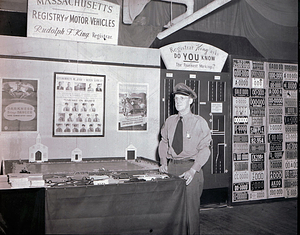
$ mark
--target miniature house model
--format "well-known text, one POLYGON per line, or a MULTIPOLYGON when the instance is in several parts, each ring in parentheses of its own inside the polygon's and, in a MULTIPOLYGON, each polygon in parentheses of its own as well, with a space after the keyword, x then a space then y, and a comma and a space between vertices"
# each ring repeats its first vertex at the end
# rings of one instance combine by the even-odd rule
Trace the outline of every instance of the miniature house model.
POLYGON ((82 161, 82 150, 78 149, 80 148, 76 148, 72 151, 71 160, 71 161, 75 162, 79 162, 82 161))
POLYGON ((39 133, 36 139, 36 144, 30 147, 29 150, 29 162, 41 162, 48 161, 48 147, 42 144, 41 143, 41 138, 39 133))
POLYGON ((128 160, 135 160, 136 158, 136 151, 137 151, 136 147, 135 147, 131 144, 126 148, 125 153, 125 159, 128 160))

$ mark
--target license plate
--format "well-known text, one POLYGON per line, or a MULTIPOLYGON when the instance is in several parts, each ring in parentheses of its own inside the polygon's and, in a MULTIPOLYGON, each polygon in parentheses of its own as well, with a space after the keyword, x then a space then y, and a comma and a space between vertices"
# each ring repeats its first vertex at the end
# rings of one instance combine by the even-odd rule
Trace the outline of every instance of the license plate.
POLYGON ((250 199, 248 200, 253 200, 266 199, 265 192, 266 191, 250 191, 249 193, 249 197, 250 199))
POLYGON ((282 115, 283 113, 282 107, 277 107, 273 108, 269 108, 269 115, 282 115))
POLYGON ((233 80, 233 87, 249 87, 249 80, 248 78, 244 78, 234 77, 233 80))
POLYGON ((285 72, 283 75, 284 79, 287 80, 292 80, 297 81, 298 79, 298 73, 297 72, 291 73, 285 72))
POLYGON ((287 125, 291 125, 298 124, 298 116, 284 116, 284 124, 287 125))
POLYGON ((250 134, 254 135, 257 134, 263 134, 265 133, 264 129, 265 131, 265 127, 263 126, 250 126, 250 134))
POLYGON ((283 64, 279 63, 268 63, 269 70, 274 71, 279 71, 277 70, 282 71, 283 69, 283 64))
POLYGON ((234 125, 234 134, 247 134, 247 125, 234 125))
POLYGON ((281 72, 269 72, 268 74, 268 78, 274 80, 283 80, 283 73, 281 72))
POLYGON ((284 90, 283 93, 283 98, 297 98, 297 90, 284 90))
POLYGON ((234 77, 239 78, 249 78, 249 76, 250 74, 248 69, 234 69, 234 77))
POLYGON ((235 106, 233 110, 233 114, 237 116, 245 116, 245 115, 247 116, 248 114, 248 110, 250 109, 246 106, 235 106))
POLYGON ((295 133, 296 132, 297 134, 298 130, 298 125, 286 125, 285 128, 285 132, 288 133, 295 133))
POLYGON ((269 197, 271 198, 278 197, 282 197, 283 195, 283 189, 282 188, 279 188, 275 189, 270 189, 269 192, 269 197))
POLYGON ((246 60, 234 59, 233 62, 233 67, 236 68, 245 68, 250 69, 250 60, 246 60))
POLYGON ((283 85, 283 89, 288 90, 296 90, 298 89, 298 85, 297 82, 293 81, 284 81, 283 85))
POLYGON ((250 144, 264 144, 265 142, 265 136, 251 136, 250 139, 250 144))
POLYGON ((287 98, 288 99, 284 99, 284 103, 285 107, 297 107, 297 99, 293 99, 287 98))
POLYGON ((264 162, 264 154, 251 154, 251 162, 264 162))
POLYGON ((234 171, 244 171, 248 170, 248 162, 234 162, 234 171))
POLYGON ((282 151, 278 151, 276 152, 269 152, 269 159, 271 160, 278 159, 282 159, 283 155, 284 152, 282 151))
POLYGON ((276 171, 270 171, 270 177, 271 181, 273 179, 282 179, 283 174, 282 176, 282 170, 278 170, 276 171))
POLYGON ((264 121, 263 117, 251 117, 252 122, 250 123, 254 126, 255 125, 260 126, 264 125, 264 121))
POLYGON ((260 117, 264 117, 265 115, 265 108, 250 107, 250 116, 253 117, 253 116, 258 117, 256 116, 260 117))
POLYGON ((282 116, 280 115, 270 115, 269 118, 269 124, 281 124, 282 122, 282 116))
POLYGON ((233 88, 233 96, 236 97, 249 97, 250 95, 250 89, 248 88, 233 88))
POLYGON ((282 143, 280 142, 276 142, 274 143, 270 143, 270 151, 279 151, 283 150, 282 147, 282 143))
POLYGON ((281 132, 282 130, 282 124, 269 124, 269 132, 273 132, 271 133, 277 132, 281 132))
POLYGON ((233 181, 236 182, 248 182, 249 180, 249 171, 234 171, 233 174, 233 181))
POLYGON ((297 135, 297 133, 286 133, 285 136, 285 140, 288 141, 297 141, 298 140, 297 135))
POLYGON ((249 103, 250 106, 253 107, 265 107, 265 98, 250 98, 249 103))
POLYGON ((265 70, 264 67, 264 62, 252 61, 252 69, 255 70, 265 70))
POLYGON ((282 160, 271 160, 269 161, 270 165, 270 169, 282 169, 282 160))
POLYGON ((281 133, 279 134, 268 134, 268 141, 269 143, 274 142, 282 142, 283 140, 283 134, 281 133))
POLYGON ((285 169, 297 169, 298 167, 298 163, 297 159, 293 159, 295 160, 286 160, 285 163, 285 169))
POLYGON ((285 155, 286 159, 296 159, 298 156, 298 151, 285 151, 285 155))
POLYGON ((233 201, 243 201, 248 200, 248 192, 234 192, 233 195, 233 201))
POLYGON ((234 161, 247 161, 248 159, 248 153, 233 153, 233 157, 234 161))
POLYGON ((252 78, 252 87, 255 88, 264 88, 265 87, 264 84, 264 79, 262 78, 252 78))
POLYGON ((264 189, 264 181, 251 181, 251 191, 265 190, 264 189))
POLYGON ((278 81, 274 80, 276 81, 269 81, 269 88, 282 88, 283 86, 283 82, 282 81, 278 81))
POLYGON ((248 124, 248 117, 246 116, 234 116, 234 124, 248 124))
POLYGON ((282 89, 280 88, 269 88, 268 90, 269 96, 282 96, 282 89))
POLYGON ((270 188, 282 188, 282 179, 277 179, 275 180, 270 180, 270 188))
POLYGON ((244 151, 248 152, 248 143, 233 143, 233 150, 235 150, 237 152, 246 152, 244 151))
POLYGON ((265 97, 265 92, 266 90, 265 89, 253 88, 251 90, 251 96, 254 96, 265 97))
POLYGON ((248 143, 248 135, 234 135, 234 140, 233 138, 234 142, 235 143, 248 143))
POLYGON ((247 182, 244 182, 240 183, 234 183, 233 186, 233 191, 244 191, 249 190, 249 183, 247 182))
POLYGON ((284 187, 286 188, 297 187, 298 185, 298 180, 296 179, 285 179, 284 182, 284 187))
POLYGON ((285 194, 287 198, 297 197, 298 195, 297 191, 298 191, 297 187, 293 188, 285 188, 285 194))
POLYGON ((251 172, 251 181, 264 180, 264 171, 258 171, 256 172, 251 172))
POLYGON ((263 71, 251 70, 251 77, 254 78, 265 78, 265 71, 263 71))
POLYGON ((297 150, 297 142, 286 142, 286 150, 297 150))
MULTIPOLYGON (((284 66, 284 70, 287 71, 298 71, 298 64, 285 64, 284 66)), ((298 76, 297 77, 298 79, 298 76)))
POLYGON ((285 178, 297 178, 298 174, 297 170, 295 169, 293 170, 285 170, 285 178))
POLYGON ((268 101, 269 106, 282 106, 283 104, 283 98, 279 97, 270 97, 269 96, 268 101))
POLYGON ((251 165, 251 171, 263 171, 264 169, 264 162, 252 162, 251 165))
POLYGON ((297 115, 297 108, 295 107, 285 107, 285 114, 288 115, 297 115))
POLYGON ((249 98, 245 97, 244 98, 238 97, 233 97, 233 107, 241 106, 245 106, 248 107, 249 105, 249 98))
POLYGON ((252 153, 264 153, 265 151, 265 144, 250 144, 249 148, 249 152, 252 153))

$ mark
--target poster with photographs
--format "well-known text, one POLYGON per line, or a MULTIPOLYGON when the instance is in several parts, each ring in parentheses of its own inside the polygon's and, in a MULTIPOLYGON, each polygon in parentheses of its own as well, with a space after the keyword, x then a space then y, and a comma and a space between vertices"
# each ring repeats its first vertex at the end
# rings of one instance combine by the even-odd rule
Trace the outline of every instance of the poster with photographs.
POLYGON ((118 86, 119 103, 118 116, 118 131, 147 131, 147 116, 148 112, 147 103, 148 88, 148 84, 137 84, 119 83, 118 86))
POLYGON ((2 79, 2 122, 1 129, 3 132, 26 131, 37 131, 37 105, 37 96, 38 82, 37 80, 21 79, 2 79))
POLYGON ((87 136, 104 137, 104 127, 105 83, 105 75, 87 75, 63 73, 55 73, 54 90, 54 117, 53 136, 78 136, 82 137, 87 136))

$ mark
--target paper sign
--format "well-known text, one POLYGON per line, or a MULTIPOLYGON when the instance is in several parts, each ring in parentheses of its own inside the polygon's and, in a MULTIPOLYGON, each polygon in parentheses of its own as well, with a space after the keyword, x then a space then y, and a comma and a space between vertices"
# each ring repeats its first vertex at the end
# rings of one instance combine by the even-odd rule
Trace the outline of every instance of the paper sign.
POLYGON ((98 0, 28 0, 28 12, 27 37, 34 37, 78 41, 111 44, 117 45, 118 40, 119 22, 120 6, 109 2, 98 0))
POLYGON ((200 71, 215 72, 221 72, 226 61, 228 54, 220 49, 211 45, 199 42, 177 42, 160 48, 161 56, 165 64, 167 69, 180 70, 200 71))
POLYGON ((222 108, 223 103, 211 103, 211 112, 214 113, 222 113, 223 107, 222 108))

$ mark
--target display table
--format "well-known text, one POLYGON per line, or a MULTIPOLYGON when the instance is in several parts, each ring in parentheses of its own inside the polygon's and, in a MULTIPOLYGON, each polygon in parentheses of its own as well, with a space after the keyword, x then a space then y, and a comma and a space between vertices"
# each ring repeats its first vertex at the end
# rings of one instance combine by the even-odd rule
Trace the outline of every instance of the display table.
POLYGON ((10 189, 0 190, 0 212, 7 229, 10 233, 21 234, 29 233, 34 234, 40 234, 44 227, 46 234, 159 234, 163 235, 170 234, 174 235, 176 234, 181 235, 186 234, 187 229, 186 225, 185 188, 185 181, 176 177, 170 177, 172 178, 154 181, 132 182, 113 185, 92 185, 72 187, 58 187, 42 189, 10 189))

